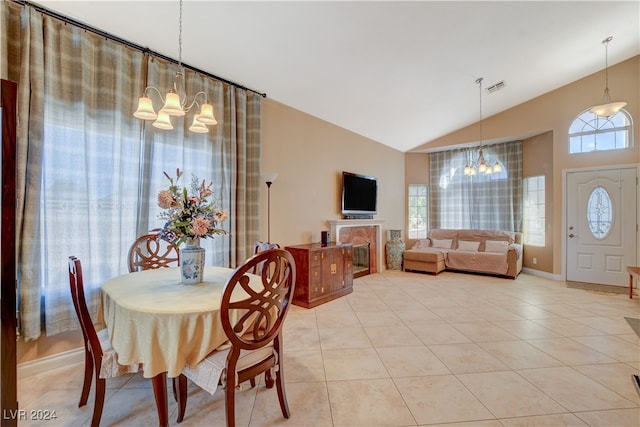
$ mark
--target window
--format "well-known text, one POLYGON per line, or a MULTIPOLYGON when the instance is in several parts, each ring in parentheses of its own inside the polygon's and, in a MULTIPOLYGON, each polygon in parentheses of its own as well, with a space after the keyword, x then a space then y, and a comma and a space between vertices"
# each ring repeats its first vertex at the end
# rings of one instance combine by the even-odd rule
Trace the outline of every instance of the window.
POLYGON ((581 113, 572 123, 569 129, 569 150, 570 154, 609 150, 623 149, 631 146, 632 124, 630 115, 624 110, 621 110, 613 116, 607 117, 600 117, 588 111, 581 113))
POLYGON ((609 233, 611 227, 613 216, 613 206, 609 194, 605 188, 598 186, 592 191, 587 203, 587 221, 591 232, 596 239, 604 239, 609 233))
POLYGON ((528 177, 524 179, 524 225, 523 230, 524 244, 535 246, 545 246, 545 176, 535 176, 533 177, 528 177))
POLYGON ((425 184, 409 184, 408 189, 408 222, 409 226, 408 239, 422 239, 427 238, 428 226, 428 186, 425 184))
POLYGON ((522 171, 522 141, 512 141, 483 147, 483 156, 487 162, 499 162, 503 171, 489 174, 478 172, 474 175, 464 175, 465 165, 478 160, 478 150, 461 149, 433 152, 429 154, 430 185, 429 192, 429 228, 466 229, 495 229, 520 232, 522 224, 523 186, 522 171))

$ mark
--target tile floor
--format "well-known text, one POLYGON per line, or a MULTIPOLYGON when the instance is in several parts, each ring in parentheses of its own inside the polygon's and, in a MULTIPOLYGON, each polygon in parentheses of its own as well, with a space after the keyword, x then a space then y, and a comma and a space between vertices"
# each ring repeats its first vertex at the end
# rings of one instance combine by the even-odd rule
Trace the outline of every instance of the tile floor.
MULTIPOLYGON (((524 274, 513 280, 446 272, 436 276, 390 271, 355 279, 353 294, 310 310, 292 306, 286 325, 286 389, 292 414, 289 420, 282 419, 275 391, 266 389, 262 383, 254 389, 246 387, 238 393, 237 424, 241 426, 413 426, 417 425, 512 426, 640 426, 640 399, 629 376, 640 371, 640 339, 627 324, 625 317, 640 318, 640 297, 566 288, 564 283, 524 274)), ((52 422, 23 421, 18 425, 85 426, 91 421, 92 401, 85 408, 77 408, 83 367, 79 364, 18 380, 20 408, 54 410, 58 418, 52 422)), ((157 426, 157 416, 150 382, 139 375, 110 381, 101 426, 157 426)), ((224 396, 219 392, 214 396, 191 386, 186 416, 181 426, 224 426, 224 396)), ((176 425, 176 404, 170 401, 170 425, 176 425)))

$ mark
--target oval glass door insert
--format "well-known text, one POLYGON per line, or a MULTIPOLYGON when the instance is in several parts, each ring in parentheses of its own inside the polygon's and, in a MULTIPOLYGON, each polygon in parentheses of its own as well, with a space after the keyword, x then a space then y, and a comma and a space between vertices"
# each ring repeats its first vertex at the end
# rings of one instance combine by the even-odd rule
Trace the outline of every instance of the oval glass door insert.
POLYGON ((604 239, 608 234, 611 228, 613 213, 612 211, 613 207, 609 193, 602 187, 598 186, 592 190, 587 203, 587 221, 591 232, 596 239, 604 239))

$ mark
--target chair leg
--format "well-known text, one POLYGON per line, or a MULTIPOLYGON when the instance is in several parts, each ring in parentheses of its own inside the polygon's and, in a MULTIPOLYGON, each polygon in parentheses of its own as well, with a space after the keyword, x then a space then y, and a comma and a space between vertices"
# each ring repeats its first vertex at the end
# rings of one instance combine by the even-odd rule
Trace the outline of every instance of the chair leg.
POLYGON ((283 416, 288 419, 290 416, 290 411, 288 406, 288 402, 286 397, 285 386, 283 378, 283 368, 282 363, 276 373, 276 387, 279 401, 283 416))
POLYGON ((87 344, 85 341, 85 364, 83 384, 81 395, 79 403, 79 407, 86 405, 91 387, 92 380, 94 367, 92 355, 90 353, 87 348, 87 344))
POLYGON ((174 399, 177 403, 179 401, 178 397, 177 384, 176 386, 178 378, 174 377, 173 379, 172 377, 172 390, 174 399))
POLYGON ((265 382, 266 388, 270 389, 273 388, 274 385, 273 372, 272 368, 270 368, 265 371, 265 382))
POLYGON ((178 413, 177 422, 179 423, 183 421, 186 409, 187 399, 187 378, 182 374, 178 375, 180 376, 173 378, 173 384, 174 394, 178 407, 178 413))
POLYGON ((251 389, 252 387, 253 389, 256 385, 256 382, 255 377, 252 377, 250 380, 251 389))
POLYGON ((230 375, 227 381, 225 389, 225 403, 226 419, 226 423, 227 427, 235 427, 235 391, 236 387, 235 380, 235 375, 230 375))
POLYGON ((106 383, 105 379, 99 377, 99 372, 96 368, 96 382, 95 397, 94 408, 91 425, 93 427, 99 427, 100 422, 104 404, 105 392, 106 387, 106 383))

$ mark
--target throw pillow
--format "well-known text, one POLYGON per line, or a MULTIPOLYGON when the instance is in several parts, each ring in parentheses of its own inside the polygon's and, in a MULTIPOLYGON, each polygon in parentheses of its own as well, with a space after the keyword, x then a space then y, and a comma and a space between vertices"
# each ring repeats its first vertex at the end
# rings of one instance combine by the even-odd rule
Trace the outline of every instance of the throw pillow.
POLYGON ((462 241, 462 240, 458 242, 458 250, 461 251, 466 251, 477 252, 480 244, 480 242, 476 241, 462 241))
POLYGON ((417 241, 416 242, 412 248, 413 249, 419 250, 431 247, 428 239, 422 239, 417 241))
POLYGON ((431 239, 432 241, 432 247, 437 248, 443 248, 450 249, 453 240, 451 239, 431 239))
POLYGON ((485 243, 485 252, 490 252, 505 253, 508 251, 508 247, 509 243, 506 241, 497 241, 487 240, 485 243))

